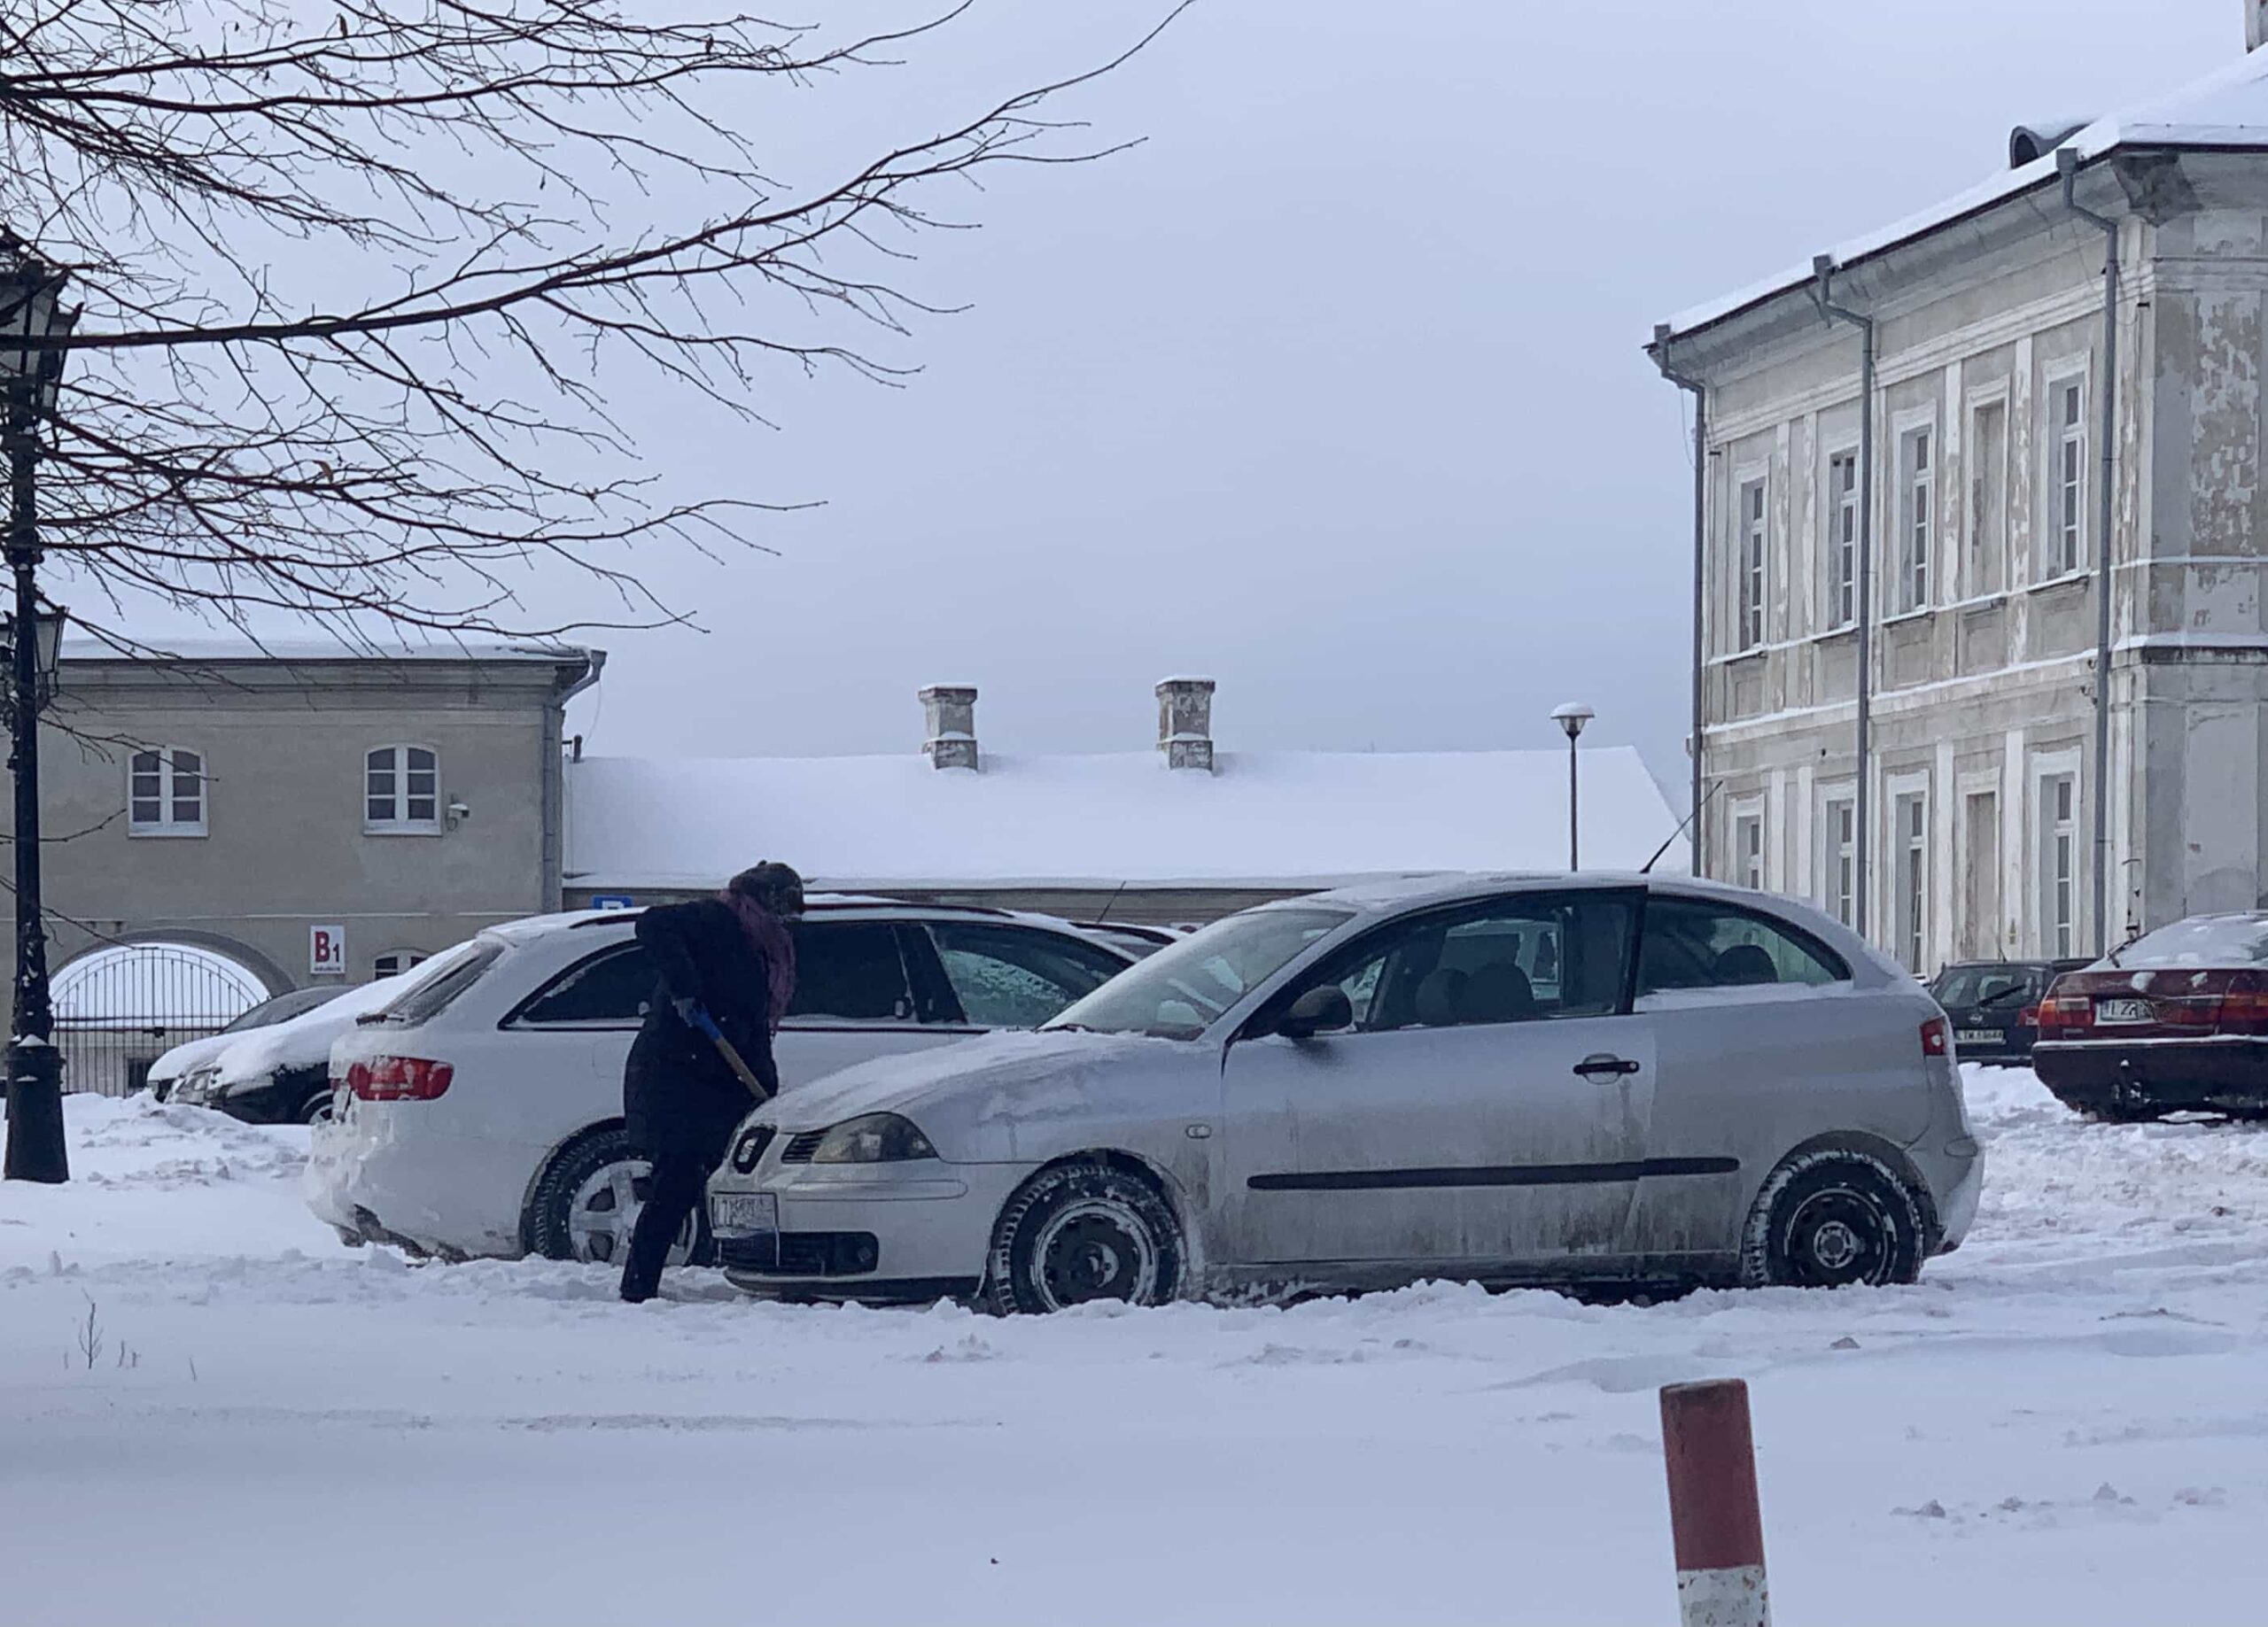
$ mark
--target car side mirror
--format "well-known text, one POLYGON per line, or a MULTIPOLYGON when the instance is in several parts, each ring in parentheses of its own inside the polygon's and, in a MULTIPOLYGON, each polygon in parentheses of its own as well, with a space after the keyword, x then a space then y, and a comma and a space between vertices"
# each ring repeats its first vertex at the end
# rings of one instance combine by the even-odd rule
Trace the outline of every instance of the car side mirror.
POLYGON ((1295 1040, 1309 1039, 1319 1034, 1349 1028, 1354 1024, 1353 1004, 1342 988, 1335 985, 1323 985, 1307 991, 1295 999, 1276 1025, 1277 1034, 1295 1040))

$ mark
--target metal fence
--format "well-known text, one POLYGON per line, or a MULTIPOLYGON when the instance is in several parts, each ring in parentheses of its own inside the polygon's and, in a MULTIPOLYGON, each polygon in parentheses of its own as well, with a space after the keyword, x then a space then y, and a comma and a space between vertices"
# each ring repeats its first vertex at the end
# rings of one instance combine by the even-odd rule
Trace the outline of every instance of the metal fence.
POLYGON ((143 944, 101 949, 63 968, 55 977, 55 1039, 64 1062, 65 1089, 124 1096, 145 1087, 152 1063, 177 1044, 217 1034, 265 996, 266 989, 247 969, 213 951, 172 944, 143 944))

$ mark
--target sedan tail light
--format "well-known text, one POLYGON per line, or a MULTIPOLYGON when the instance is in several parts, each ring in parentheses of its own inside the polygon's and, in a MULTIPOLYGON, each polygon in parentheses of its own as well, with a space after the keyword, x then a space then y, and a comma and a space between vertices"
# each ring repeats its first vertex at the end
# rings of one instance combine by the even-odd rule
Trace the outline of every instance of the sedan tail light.
POLYGON ((347 1072, 346 1083, 353 1096, 364 1101, 431 1100, 444 1095, 453 1081, 454 1068, 451 1064, 409 1057, 382 1055, 354 1062, 347 1072))
POLYGON ((1927 1020, 1919 1030, 1922 1054, 1926 1058, 1945 1058, 1951 1054, 1952 1030, 1949 1020, 1941 1015, 1927 1020))
POLYGON ((2039 1009, 2038 1024, 2042 1037, 2088 1028, 2093 1022, 2093 999, 2085 994, 2062 994, 2058 993, 2043 1001, 2039 1009))
POLYGON ((2268 1035, 2268 982, 2260 972, 2247 971, 2236 972, 2230 981, 2218 1004, 2218 1031, 2226 1035, 2268 1035))

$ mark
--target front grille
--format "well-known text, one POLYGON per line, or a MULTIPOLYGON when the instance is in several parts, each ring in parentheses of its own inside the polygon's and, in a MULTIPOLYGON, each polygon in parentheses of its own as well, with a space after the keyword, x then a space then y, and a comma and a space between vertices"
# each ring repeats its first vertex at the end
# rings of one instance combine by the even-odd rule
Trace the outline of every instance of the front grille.
POLYGON ((741 1237, 717 1238, 718 1258, 722 1267, 772 1275, 810 1278, 861 1275, 874 1273, 878 1262, 878 1240, 873 1233, 760 1233, 741 1237))
POLYGON ((790 1138, 783 1150, 781 1161, 784 1164, 808 1164, 812 1161, 826 1134, 824 1130, 801 1133, 790 1138))

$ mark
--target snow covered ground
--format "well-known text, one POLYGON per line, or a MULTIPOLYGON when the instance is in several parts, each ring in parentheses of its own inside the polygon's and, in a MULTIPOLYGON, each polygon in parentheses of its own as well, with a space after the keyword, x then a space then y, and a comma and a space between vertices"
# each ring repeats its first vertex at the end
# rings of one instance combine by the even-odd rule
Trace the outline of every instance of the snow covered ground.
POLYGON ((293 1181, 305 1132, 248 1128, 195 1109, 73 1097, 74 1185, 0 1188, 0 1580, 10 1621, 322 1622, 1672 1622, 1675 1615, 1653 1389, 1674 1379, 1740 1374, 1752 1383, 1775 1608, 1783 1623, 2259 1621, 2268 1577, 2268 1130, 2204 1123, 2117 1128, 2078 1122, 2023 1074, 1970 1072, 1971 1103, 1991 1147, 1986 1205, 1969 1245, 1907 1290, 1699 1295, 1667 1306, 1605 1308, 1447 1287, 1280 1310, 1185 1307, 1002 1322, 960 1313, 796 1309, 739 1302, 713 1274, 687 1274, 663 1303, 622 1307, 607 1271, 539 1262, 412 1267, 384 1250, 345 1251, 300 1208, 293 1181))

